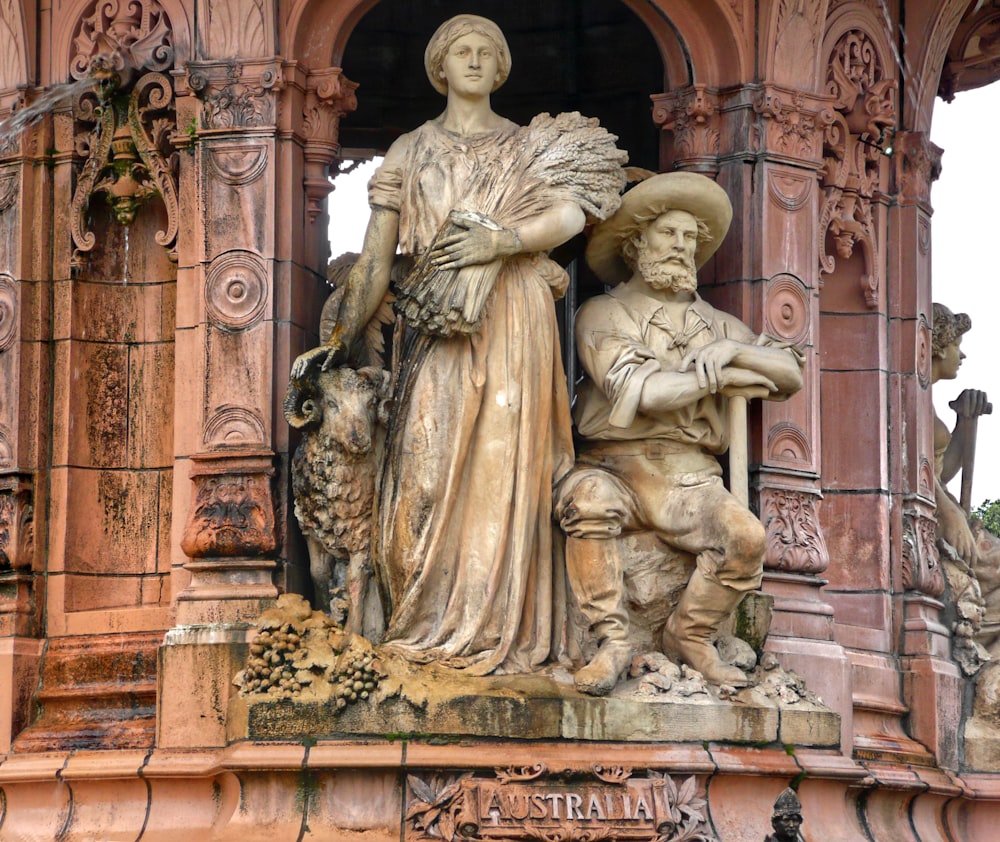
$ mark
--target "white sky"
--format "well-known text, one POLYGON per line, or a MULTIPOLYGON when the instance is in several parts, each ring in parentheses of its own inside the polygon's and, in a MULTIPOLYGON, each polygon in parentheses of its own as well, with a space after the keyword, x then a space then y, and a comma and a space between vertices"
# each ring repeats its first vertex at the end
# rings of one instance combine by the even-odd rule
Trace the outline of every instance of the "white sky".
MULTIPOLYGON (((1000 497, 1000 348, 989 320, 991 313, 1000 313, 1000 293, 997 289, 994 245, 1000 242, 1000 232, 992 197, 1000 196, 1000 167, 984 154, 1000 131, 1000 84, 961 94, 951 104, 937 100, 931 139, 945 150, 941 177, 932 189, 933 218, 932 245, 934 298, 957 312, 968 312, 974 325, 962 342, 967 358, 956 381, 940 381, 934 395, 939 416, 952 427, 955 415, 946 404, 967 387, 986 390, 997 405, 996 413, 980 420, 972 504, 1000 497)), ((366 185, 377 164, 369 161, 347 176, 337 177, 330 199, 331 254, 335 257, 346 251, 360 251, 368 218, 366 185)), ((957 497, 960 483, 958 477, 950 486, 957 497)))
MULTIPOLYGON (((963 337, 962 348, 967 357, 955 381, 939 381, 933 392, 938 414, 951 428, 954 424, 954 412, 946 405, 966 387, 987 391, 995 408, 993 415, 983 416, 979 421, 972 501, 974 506, 986 499, 1000 499, 1000 346, 990 318, 1000 312, 995 246, 1000 242, 994 198, 1000 194, 1000 168, 987 153, 1000 127, 1000 85, 996 84, 957 95, 952 104, 936 100, 931 140, 944 149, 941 176, 932 189, 932 255, 934 300, 949 307, 952 311, 969 313, 973 328, 963 337)), ((948 486, 958 496, 960 477, 948 486)))

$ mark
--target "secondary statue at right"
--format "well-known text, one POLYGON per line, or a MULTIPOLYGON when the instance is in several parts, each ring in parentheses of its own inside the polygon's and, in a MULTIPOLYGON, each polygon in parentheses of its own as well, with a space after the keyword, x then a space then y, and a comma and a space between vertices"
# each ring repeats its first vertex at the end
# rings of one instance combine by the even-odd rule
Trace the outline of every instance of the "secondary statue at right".
POLYGON ((570 588, 598 646, 596 654, 575 676, 576 689, 596 696, 609 693, 632 658, 619 536, 626 532, 653 531, 668 546, 695 555, 696 567, 661 636, 664 651, 700 671, 710 683, 741 687, 748 683, 745 672, 721 660, 712 640, 746 592, 760 587, 766 536, 761 522, 724 487, 718 457, 729 444, 727 405, 733 395, 781 400, 801 389, 803 357, 798 349, 754 332, 734 316, 715 309, 698 295, 696 272, 718 249, 731 223, 732 206, 724 190, 706 176, 681 172, 653 176, 626 193, 619 211, 595 228, 587 249, 587 262, 612 290, 585 303, 576 317, 576 348, 585 376, 578 393, 574 416, 582 443, 575 468, 560 486, 557 513, 567 538, 566 559, 570 588))

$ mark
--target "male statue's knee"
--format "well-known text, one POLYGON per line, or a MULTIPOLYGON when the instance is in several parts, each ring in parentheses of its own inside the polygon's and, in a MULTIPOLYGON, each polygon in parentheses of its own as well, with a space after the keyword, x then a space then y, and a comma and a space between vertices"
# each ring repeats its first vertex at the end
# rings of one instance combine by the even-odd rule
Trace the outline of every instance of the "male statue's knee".
POLYGON ((766 550, 766 532, 760 521, 747 511, 746 516, 730 521, 729 538, 727 556, 731 565, 740 569, 748 574, 758 570, 763 561, 766 550))
POLYGON ((624 514, 619 495, 611 482, 601 477, 592 476, 582 478, 563 499, 557 509, 560 526, 569 537, 578 538, 605 538, 618 536, 622 530, 624 514))

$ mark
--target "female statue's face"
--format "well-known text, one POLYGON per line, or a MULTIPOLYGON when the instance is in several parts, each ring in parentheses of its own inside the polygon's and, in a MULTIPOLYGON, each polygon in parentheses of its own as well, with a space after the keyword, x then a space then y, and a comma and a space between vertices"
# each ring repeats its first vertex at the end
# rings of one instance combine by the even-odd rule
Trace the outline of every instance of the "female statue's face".
POLYGON ((497 77, 499 64, 495 46, 490 39, 477 33, 470 33, 455 40, 450 46, 442 64, 442 74, 448 85, 449 91, 464 96, 488 96, 491 92, 497 77))
POLYGON ((944 348, 942 353, 937 359, 937 372, 940 379, 956 379, 960 367, 966 355, 960 351, 961 338, 958 338, 955 342, 951 343, 944 348))

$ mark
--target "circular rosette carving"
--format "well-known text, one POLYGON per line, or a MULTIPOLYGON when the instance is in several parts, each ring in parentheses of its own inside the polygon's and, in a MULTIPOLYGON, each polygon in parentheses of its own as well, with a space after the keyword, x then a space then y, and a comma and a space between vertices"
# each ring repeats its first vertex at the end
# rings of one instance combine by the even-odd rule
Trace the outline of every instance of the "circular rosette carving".
POLYGON ((16 335, 17 315, 17 289, 12 278, 5 274, 0 276, 0 354, 13 344, 16 335))
POLYGON ((802 344, 807 340, 809 331, 808 292, 800 279, 790 273, 782 273, 769 280, 766 290, 766 299, 765 320, 767 332, 781 339, 797 344, 802 344))
POLYGON ((921 315, 918 324, 916 334, 916 351, 917 373, 920 385, 925 388, 931 384, 932 364, 932 331, 925 317, 921 315))
POLYGON ((207 314, 212 323, 225 329, 240 330, 251 326, 260 320, 266 308, 268 287, 266 270, 262 260, 252 252, 234 251, 225 254, 214 260, 208 271, 205 289, 207 314))

